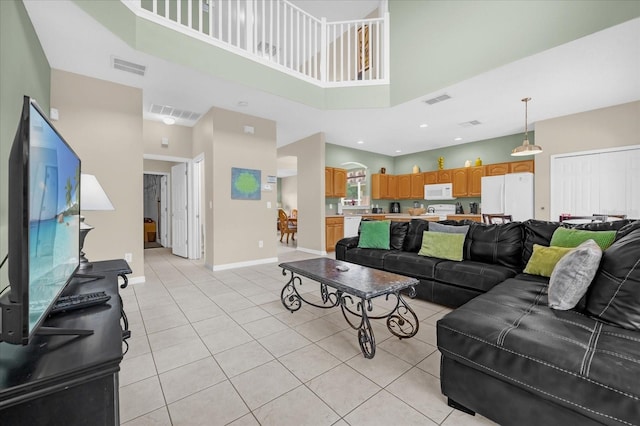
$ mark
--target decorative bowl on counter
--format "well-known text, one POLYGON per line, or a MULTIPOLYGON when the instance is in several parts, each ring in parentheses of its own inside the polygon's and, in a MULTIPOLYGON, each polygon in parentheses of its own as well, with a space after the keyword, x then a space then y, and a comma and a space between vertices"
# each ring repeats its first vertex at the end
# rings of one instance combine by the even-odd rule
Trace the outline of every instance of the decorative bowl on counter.
POLYGON ((423 214, 427 211, 426 210, 425 208, 409 208, 408 211, 411 216, 418 216, 423 214))

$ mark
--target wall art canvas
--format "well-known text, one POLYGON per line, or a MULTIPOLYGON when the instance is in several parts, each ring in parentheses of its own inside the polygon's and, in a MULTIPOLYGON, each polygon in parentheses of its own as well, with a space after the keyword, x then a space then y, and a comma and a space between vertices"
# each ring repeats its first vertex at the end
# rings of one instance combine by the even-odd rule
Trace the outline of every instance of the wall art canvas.
POLYGON ((259 170, 232 167, 231 184, 231 199, 250 200, 261 200, 261 171, 259 170))

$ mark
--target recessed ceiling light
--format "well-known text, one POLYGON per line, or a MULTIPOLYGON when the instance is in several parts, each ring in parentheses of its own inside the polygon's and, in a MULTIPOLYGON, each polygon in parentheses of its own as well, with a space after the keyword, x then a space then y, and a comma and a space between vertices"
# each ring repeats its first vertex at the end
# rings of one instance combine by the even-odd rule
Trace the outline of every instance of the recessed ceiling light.
POLYGON ((456 137, 455 139, 454 137, 454 141, 460 141, 464 138, 460 137, 456 137))
POLYGON ((401 153, 403 151, 399 150, 394 151, 397 153, 401 153))
POLYGON ((419 127, 422 128, 427 128, 428 126, 428 124, 424 123, 422 125, 421 123, 419 127))
POLYGON ((357 144, 364 144, 364 141, 363 140, 359 140, 358 142, 357 140, 357 144))
POLYGON ((171 117, 165 117, 161 120, 167 125, 171 125, 175 124, 175 119, 171 117))
POLYGON ((250 104, 246 101, 240 101, 236 104, 240 107, 246 107, 250 104))

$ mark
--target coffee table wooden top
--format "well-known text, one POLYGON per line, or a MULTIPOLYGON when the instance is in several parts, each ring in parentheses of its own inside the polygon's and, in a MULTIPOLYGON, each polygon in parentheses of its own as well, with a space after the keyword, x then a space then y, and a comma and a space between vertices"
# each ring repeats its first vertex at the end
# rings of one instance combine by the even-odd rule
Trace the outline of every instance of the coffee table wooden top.
POLYGON ((288 262, 278 264, 281 268, 330 286, 336 289, 366 300, 382 295, 391 293, 419 284, 417 279, 408 277, 355 264, 328 258, 316 258, 307 260, 288 262))

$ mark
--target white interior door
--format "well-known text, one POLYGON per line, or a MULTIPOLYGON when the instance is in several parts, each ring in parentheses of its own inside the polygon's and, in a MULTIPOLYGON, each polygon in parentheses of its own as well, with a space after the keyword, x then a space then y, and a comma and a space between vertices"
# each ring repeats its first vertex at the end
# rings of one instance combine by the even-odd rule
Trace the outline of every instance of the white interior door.
POLYGON ((169 232, 170 226, 168 218, 169 218, 168 205, 169 196, 168 181, 168 175, 163 175, 161 178, 161 183, 160 210, 160 243, 165 247, 171 247, 171 244, 169 238, 170 233, 169 232))
POLYGON ((187 189, 187 163, 182 163, 172 167, 171 174, 172 212, 171 216, 172 236, 172 253, 179 256, 188 258, 188 224, 187 189))
POLYGON ((189 199, 189 212, 191 212, 189 219, 189 247, 190 259, 200 259, 201 252, 201 210, 200 206, 201 202, 201 183, 202 163, 203 159, 196 159, 191 164, 191 175, 189 199))

